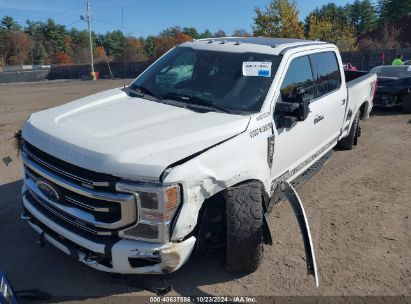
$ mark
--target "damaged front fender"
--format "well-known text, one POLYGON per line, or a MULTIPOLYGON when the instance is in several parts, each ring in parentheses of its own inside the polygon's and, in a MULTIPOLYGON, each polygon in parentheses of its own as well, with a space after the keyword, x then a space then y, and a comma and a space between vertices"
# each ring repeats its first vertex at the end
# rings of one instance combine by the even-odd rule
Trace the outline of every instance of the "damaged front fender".
POLYGON ((256 180, 261 182, 264 190, 269 189, 268 185, 269 179, 269 168, 267 164, 267 138, 262 136, 253 139, 254 143, 250 145, 250 138, 248 133, 242 133, 234 138, 201 154, 196 157, 169 169, 164 179, 164 182, 171 183, 179 183, 183 185, 183 203, 172 232, 171 241, 177 241, 182 240, 194 229, 197 224, 198 215, 204 201, 218 193, 232 186, 245 181, 252 180, 256 180))

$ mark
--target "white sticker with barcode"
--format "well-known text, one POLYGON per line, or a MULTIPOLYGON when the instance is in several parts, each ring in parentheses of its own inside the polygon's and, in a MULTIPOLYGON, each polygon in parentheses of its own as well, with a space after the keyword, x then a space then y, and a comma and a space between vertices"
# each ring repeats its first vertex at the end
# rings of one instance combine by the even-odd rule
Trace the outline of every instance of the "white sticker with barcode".
POLYGON ((243 76, 250 76, 267 77, 271 77, 271 70, 272 62, 243 62, 242 70, 243 74, 243 76))

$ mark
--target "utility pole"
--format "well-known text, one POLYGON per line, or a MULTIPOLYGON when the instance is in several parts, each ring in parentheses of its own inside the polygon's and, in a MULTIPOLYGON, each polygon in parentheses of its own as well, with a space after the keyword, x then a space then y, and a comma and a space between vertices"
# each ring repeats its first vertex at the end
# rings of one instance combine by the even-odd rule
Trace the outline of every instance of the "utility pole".
POLYGON ((91 31, 91 22, 90 9, 90 5, 89 0, 87 0, 87 5, 86 20, 88 24, 89 40, 90 51, 91 67, 91 74, 92 80, 95 80, 96 78, 94 69, 93 50, 92 38, 91 31))

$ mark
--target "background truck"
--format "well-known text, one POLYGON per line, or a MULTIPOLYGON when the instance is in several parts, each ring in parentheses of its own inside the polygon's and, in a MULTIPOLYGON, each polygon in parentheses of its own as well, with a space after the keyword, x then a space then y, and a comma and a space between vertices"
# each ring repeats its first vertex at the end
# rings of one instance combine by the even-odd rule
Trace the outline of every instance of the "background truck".
POLYGON ((23 127, 21 144, 24 167, 24 182, 22 193, 24 211, 22 216, 43 239, 87 265, 102 271, 121 273, 170 273, 181 267, 195 250, 200 253, 216 248, 224 248, 227 270, 252 272, 258 268, 263 256, 263 244, 270 244, 273 240, 265 218, 273 206, 287 196, 297 213, 305 217, 298 217, 306 247, 313 251, 305 214, 296 194, 286 190, 299 187, 325 164, 337 144, 342 149, 352 149, 361 133, 360 119, 368 119, 376 86, 376 75, 343 70, 340 55, 336 46, 318 41, 258 38, 217 38, 188 42, 172 49, 153 64, 128 87, 101 92, 64 105, 32 114, 23 127))

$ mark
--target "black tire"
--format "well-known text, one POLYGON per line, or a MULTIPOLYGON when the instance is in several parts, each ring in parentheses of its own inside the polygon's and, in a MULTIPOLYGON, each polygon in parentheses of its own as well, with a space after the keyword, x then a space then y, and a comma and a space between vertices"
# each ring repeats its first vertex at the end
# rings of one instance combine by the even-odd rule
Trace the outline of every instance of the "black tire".
POLYGON ((360 120, 360 112, 358 111, 355 116, 349 133, 348 136, 340 140, 337 145, 337 148, 343 150, 352 150, 355 145, 357 145, 358 138, 361 133, 361 130, 359 122, 360 120))
POLYGON ((407 113, 411 113, 411 94, 406 94, 408 95, 403 95, 402 98, 402 107, 404 111, 405 112, 407 113))
POLYGON ((254 272, 259 266, 263 257, 263 207, 261 185, 256 182, 247 182, 230 188, 225 191, 224 196, 226 203, 227 225, 226 269, 227 271, 250 272, 254 272))

